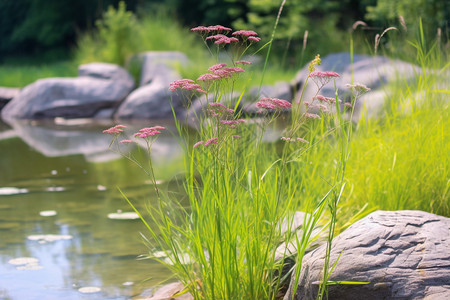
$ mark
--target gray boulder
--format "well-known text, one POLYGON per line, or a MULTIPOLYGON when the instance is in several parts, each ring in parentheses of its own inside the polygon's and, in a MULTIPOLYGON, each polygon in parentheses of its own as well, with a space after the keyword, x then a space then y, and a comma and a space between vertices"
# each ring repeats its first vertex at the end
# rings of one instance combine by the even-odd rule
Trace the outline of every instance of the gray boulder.
MULTIPOLYGON (((363 285, 330 285, 328 299, 348 300, 353 299, 377 300, 382 299, 432 299, 436 300, 450 299, 450 219, 421 211, 377 211, 355 223, 333 240, 330 264, 333 264, 341 253, 340 258, 329 280, 336 281, 348 281, 371 282, 363 285)), ((305 255, 303 262, 297 292, 293 298, 291 292, 294 284, 291 280, 290 290, 283 299, 316 299, 318 288, 318 283, 321 279, 326 244, 305 255)))
POLYGON ((170 83, 181 78, 176 68, 177 65, 187 65, 188 59, 182 52, 172 52, 148 52, 140 55, 138 59, 142 60, 142 66, 140 83, 140 87, 131 93, 120 106, 115 114, 115 118, 120 119, 146 119, 150 118, 154 119, 159 118, 163 119, 172 117, 172 105, 176 113, 183 111, 185 103, 181 94, 177 93, 173 93, 168 90, 170 83))
POLYGON ((19 88, 0 87, 0 110, 11 100, 17 95, 19 94, 20 90, 19 88))
POLYGON ((102 109, 116 106, 130 93, 134 86, 134 81, 130 74, 124 69, 117 65, 102 63, 93 63, 91 64, 83 65, 79 67, 79 77, 73 78, 50 78, 38 80, 34 83, 27 86, 12 100, 6 105, 2 111, 2 118, 6 120, 11 119, 37 119, 61 117, 68 118, 84 118, 93 116, 102 109))

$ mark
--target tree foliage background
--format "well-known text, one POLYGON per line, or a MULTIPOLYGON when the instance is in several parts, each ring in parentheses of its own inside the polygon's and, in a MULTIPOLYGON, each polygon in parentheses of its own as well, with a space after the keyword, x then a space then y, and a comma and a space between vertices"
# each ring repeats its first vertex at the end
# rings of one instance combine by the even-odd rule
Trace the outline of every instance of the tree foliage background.
MULTIPOLYGON (((341 45, 343 37, 355 21, 364 20, 372 28, 379 30, 387 27, 399 25, 399 16, 403 17, 407 25, 412 27, 417 25, 420 17, 429 34, 435 34, 437 28, 441 28, 443 32, 448 32, 450 13, 450 6, 446 0, 314 0, 286 0, 278 28, 275 42, 296 51, 301 48, 306 31, 308 31, 308 42, 318 47, 317 52, 329 52, 319 48, 336 49, 341 45)), ((11 54, 39 54, 45 52, 68 52, 75 44, 78 34, 94 28, 97 20, 102 18, 110 5, 117 7, 120 0, 0 0, 0 58, 11 54)), ((178 22, 187 27, 220 24, 238 29, 249 29, 257 31, 264 40, 269 39, 282 0, 126 0, 126 7, 141 19, 148 13, 153 13, 161 7, 172 11, 173 22, 178 22)))

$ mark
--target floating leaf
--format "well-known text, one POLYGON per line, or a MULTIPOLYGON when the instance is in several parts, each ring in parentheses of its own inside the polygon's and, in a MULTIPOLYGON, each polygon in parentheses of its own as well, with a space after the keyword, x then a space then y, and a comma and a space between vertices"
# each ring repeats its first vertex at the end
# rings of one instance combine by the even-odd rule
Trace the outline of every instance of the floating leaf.
POLYGON ((111 219, 129 220, 135 219, 139 219, 139 215, 137 213, 133 212, 118 212, 116 213, 112 213, 108 214, 108 218, 111 219))
POLYGON ((12 259, 8 261, 9 264, 18 265, 35 264, 36 264, 40 261, 36 258, 30 257, 22 257, 18 258, 12 259))
POLYGON ((68 240, 73 238, 73 236, 69 235, 55 235, 49 234, 47 235, 31 235, 26 238, 29 240, 35 240, 41 242, 51 242, 59 240, 68 240))
POLYGON ((57 215, 57 212, 53 210, 48 210, 46 211, 41 211, 39 214, 42 216, 46 217, 53 216, 57 215))
POLYGON ((1 188, 0 189, 0 195, 12 195, 17 194, 28 193, 28 190, 23 188, 9 187, 3 187, 1 188))
POLYGON ((83 287, 78 289, 78 291, 81 293, 96 293, 101 291, 101 288, 97 287, 83 287))

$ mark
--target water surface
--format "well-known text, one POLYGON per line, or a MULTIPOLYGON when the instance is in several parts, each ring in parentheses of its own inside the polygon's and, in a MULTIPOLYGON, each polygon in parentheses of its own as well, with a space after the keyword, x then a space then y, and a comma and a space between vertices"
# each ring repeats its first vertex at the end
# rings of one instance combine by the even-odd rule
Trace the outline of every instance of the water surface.
MULTIPOLYGON (((168 272, 166 268, 150 260, 139 260, 139 255, 148 253, 138 232, 146 232, 140 220, 122 220, 107 218, 110 213, 132 211, 116 188, 120 187, 141 210, 147 201, 155 201, 155 194, 148 178, 142 170, 124 158, 107 150, 111 138, 100 131, 113 124, 95 124, 85 119, 70 123, 60 119, 56 124, 52 122, 15 122, 11 124, 0 123, 0 299, 129 299, 140 295, 167 278, 168 272), (29 257, 37 259, 36 263, 14 265, 14 258, 29 257), (101 291, 90 294, 82 294, 78 289, 83 287, 99 287, 101 291)), ((159 188, 182 194, 181 189, 173 183, 182 166, 182 155, 177 141, 168 131, 176 131, 170 123, 153 122, 144 124, 128 124, 136 130, 144 126, 164 125, 169 129, 159 137, 153 148, 153 155, 159 188)), ((137 157, 145 159, 145 152, 136 147, 122 149, 132 151, 137 157)))

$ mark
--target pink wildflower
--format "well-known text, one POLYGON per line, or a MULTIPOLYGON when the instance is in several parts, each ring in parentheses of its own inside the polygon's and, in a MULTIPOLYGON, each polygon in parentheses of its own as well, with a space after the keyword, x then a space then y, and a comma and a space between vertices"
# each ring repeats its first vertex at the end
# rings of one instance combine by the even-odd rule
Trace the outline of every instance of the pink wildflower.
POLYGON ((334 104, 336 100, 334 99, 336 98, 330 97, 325 97, 321 95, 318 95, 313 98, 314 99, 316 99, 322 102, 328 102, 332 104, 334 104))
POLYGON ((310 143, 308 141, 302 138, 298 138, 300 137, 296 138, 296 140, 301 142, 304 143, 310 143))
POLYGON ((261 39, 262 38, 251 36, 250 37, 249 35, 248 40, 254 42, 259 42, 261 39))
POLYGON ((203 144, 205 148, 206 147, 209 146, 211 144, 217 144, 218 142, 218 138, 216 137, 217 138, 212 138, 208 140, 203 144))
POLYGON ((317 77, 321 78, 326 77, 339 77, 341 76, 337 73, 333 72, 327 72, 315 71, 311 73, 310 73, 309 77, 313 78, 317 77))
POLYGON ((251 62, 243 60, 238 61, 234 62, 237 64, 249 65, 253 64, 251 62))
POLYGON ((232 138, 237 139, 241 138, 241 136, 237 135, 233 135, 232 138))
POLYGON ((229 44, 233 42, 237 42, 240 41, 236 38, 232 37, 231 38, 227 37, 223 37, 218 39, 213 43, 218 44, 229 44))
POLYGON ((178 88, 179 88, 183 89, 186 85, 193 84, 194 82, 193 80, 189 79, 183 79, 179 80, 176 80, 171 83, 170 82, 169 91, 173 92, 178 88))
POLYGON ((196 90, 197 92, 206 94, 208 92, 204 90, 205 89, 200 88, 196 88, 196 90))
POLYGON ((198 26, 190 29, 192 30, 190 31, 200 31, 209 32, 209 29, 207 27, 203 26, 198 26))
POLYGON ((226 66, 226 64, 222 63, 220 64, 216 64, 212 66, 209 68, 207 69, 212 72, 213 72, 222 68, 226 66))
POLYGON ((225 27, 221 25, 212 25, 214 26, 209 26, 206 28, 210 31, 232 31, 232 29, 227 27, 225 27))
POLYGON ((134 142, 128 139, 123 139, 125 140, 121 140, 120 143, 132 143, 134 142))
POLYGON ((210 81, 214 80, 221 79, 221 77, 217 75, 209 73, 205 74, 200 75, 198 79, 196 80, 199 81, 210 81))
POLYGON ((287 137, 281 137, 281 140, 283 140, 287 142, 291 142, 293 140, 291 138, 287 137))
POLYGON ((337 73, 333 72, 328 72, 314 71, 309 74, 309 77, 313 79, 316 84, 319 88, 319 89, 325 85, 331 80, 341 76, 337 73))
POLYGON ((307 118, 314 119, 320 119, 320 116, 316 114, 310 113, 306 113, 303 115, 307 118))
POLYGON ((274 98, 263 98, 258 102, 257 101, 256 106, 259 107, 269 109, 287 109, 292 107, 292 104, 289 102, 285 100, 274 98))
POLYGON ((215 103, 209 103, 209 106, 214 107, 215 107, 219 106, 223 108, 227 108, 226 106, 221 103, 217 102, 213 102, 215 103))
POLYGON ((345 106, 349 108, 352 108, 353 107, 351 103, 347 102, 343 104, 345 105, 345 106))
POLYGON ((258 35, 255 31, 247 30, 238 30, 240 31, 236 31, 231 34, 234 35, 246 36, 246 37, 258 35))
POLYGON ((152 127, 146 127, 139 130, 140 131, 136 133, 132 136, 142 138, 146 138, 157 135, 157 134, 162 133, 158 130, 162 130, 166 128, 165 127, 159 126, 156 126, 152 127))
POLYGON ((200 141, 196 143, 195 143, 193 147, 195 148, 203 144, 204 142, 205 141, 200 141))
POLYGON ((126 128, 126 126, 122 125, 116 125, 108 129, 104 130, 103 129, 103 133, 117 134, 123 132, 123 129, 121 128, 126 128))

